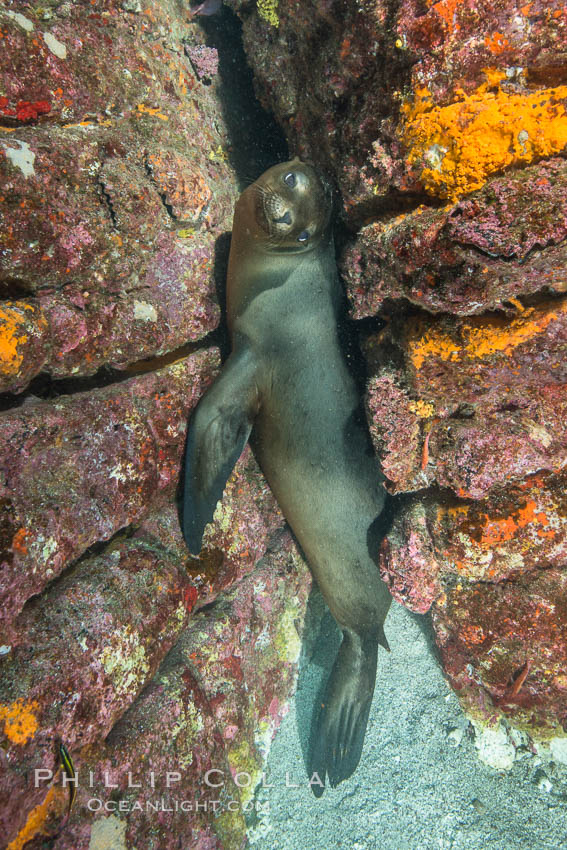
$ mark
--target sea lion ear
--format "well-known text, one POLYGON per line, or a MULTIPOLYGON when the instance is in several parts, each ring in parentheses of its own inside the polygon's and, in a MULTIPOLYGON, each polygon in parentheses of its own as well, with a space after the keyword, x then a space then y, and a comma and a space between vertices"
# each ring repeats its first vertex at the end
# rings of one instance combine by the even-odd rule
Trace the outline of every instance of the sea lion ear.
POLYGON ((238 355, 231 355, 224 367, 222 373, 201 401, 190 421, 186 446, 183 506, 183 534, 189 550, 194 555, 200 553, 204 528, 212 519, 217 502, 221 499, 227 480, 247 442, 259 407, 259 393, 255 378, 256 369, 252 354, 246 352, 238 355))

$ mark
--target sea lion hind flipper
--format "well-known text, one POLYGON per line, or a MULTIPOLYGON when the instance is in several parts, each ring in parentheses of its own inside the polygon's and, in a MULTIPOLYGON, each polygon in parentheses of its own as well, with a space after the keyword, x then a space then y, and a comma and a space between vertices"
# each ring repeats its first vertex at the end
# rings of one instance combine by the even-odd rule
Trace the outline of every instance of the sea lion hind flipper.
POLYGON ((377 637, 378 642, 386 651, 391 652, 390 647, 385 634, 383 626, 380 626, 378 630, 377 637))
POLYGON ((248 352, 231 355, 218 378, 199 404, 189 423, 185 460, 185 476, 183 502, 183 534, 190 552, 196 555, 200 552, 205 526, 212 520, 215 507, 222 496, 228 478, 242 452, 250 434, 259 405, 259 394, 255 379, 256 370, 252 355, 248 352))
MULTIPOLYGON (((377 641, 361 644, 357 641, 353 644, 346 634, 330 675, 321 707, 312 729, 309 774, 316 774, 324 784, 327 774, 330 786, 335 787, 354 773, 360 761, 374 688, 377 654, 377 641)), ((325 788, 315 783, 310 784, 315 797, 320 797, 325 788)))

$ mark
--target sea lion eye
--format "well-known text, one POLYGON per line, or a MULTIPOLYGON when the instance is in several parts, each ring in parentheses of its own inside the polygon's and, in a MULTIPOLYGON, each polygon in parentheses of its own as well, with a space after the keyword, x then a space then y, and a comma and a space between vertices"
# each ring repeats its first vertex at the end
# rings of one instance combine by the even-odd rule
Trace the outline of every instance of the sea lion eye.
POLYGON ((309 233, 306 229, 299 234, 297 241, 301 242, 305 242, 309 239, 309 233))
POLYGON ((294 188, 296 185, 296 175, 292 172, 288 172, 284 177, 284 181, 290 188, 294 188))

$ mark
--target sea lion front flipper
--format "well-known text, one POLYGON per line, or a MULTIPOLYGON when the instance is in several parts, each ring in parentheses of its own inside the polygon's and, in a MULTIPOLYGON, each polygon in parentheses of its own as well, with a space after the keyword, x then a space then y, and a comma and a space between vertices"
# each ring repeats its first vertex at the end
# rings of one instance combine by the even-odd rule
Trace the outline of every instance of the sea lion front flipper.
POLYGON ((219 377, 200 402, 190 421, 186 447, 183 507, 183 534, 190 552, 196 555, 200 552, 204 528, 212 519, 217 502, 221 499, 226 482, 248 439, 259 407, 259 391, 255 379, 256 363, 251 353, 247 350, 231 354, 219 377))
MULTIPOLYGON (((378 643, 375 638, 364 640, 345 629, 343 640, 329 678, 321 708, 312 731, 312 745, 309 772, 312 778, 315 772, 323 784, 327 774, 332 788, 354 773, 360 760, 375 683, 378 643)), ((310 785, 316 797, 322 796, 324 787, 314 782, 310 785)))

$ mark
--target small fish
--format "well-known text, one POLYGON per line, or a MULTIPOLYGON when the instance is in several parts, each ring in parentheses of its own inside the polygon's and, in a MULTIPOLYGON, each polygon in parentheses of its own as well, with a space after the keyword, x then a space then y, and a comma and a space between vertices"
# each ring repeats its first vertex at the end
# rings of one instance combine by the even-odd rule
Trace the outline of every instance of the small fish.
POLYGON ((222 6, 222 0, 204 0, 204 2, 190 10, 192 18, 193 17, 201 15, 206 16, 210 16, 218 13, 222 6))
POLYGON ((525 663, 520 669, 509 690, 509 696, 514 697, 518 695, 530 671, 530 663, 529 659, 526 659, 525 663))
POLYGON ((69 786, 70 790, 67 817, 69 816, 77 794, 77 787, 76 774, 71 757, 65 745, 61 742, 59 745, 59 753, 61 760, 61 766, 65 773, 69 781, 69 786))

